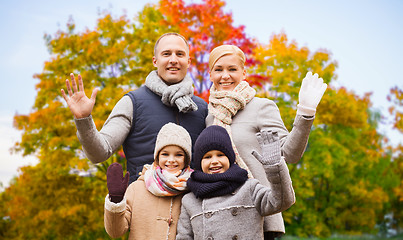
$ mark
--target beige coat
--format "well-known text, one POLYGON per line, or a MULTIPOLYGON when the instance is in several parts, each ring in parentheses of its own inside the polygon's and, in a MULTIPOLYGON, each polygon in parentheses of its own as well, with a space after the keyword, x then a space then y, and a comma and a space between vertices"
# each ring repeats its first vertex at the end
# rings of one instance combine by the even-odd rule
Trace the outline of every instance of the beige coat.
POLYGON ((116 204, 109 201, 109 196, 106 197, 105 202, 104 223, 107 233, 113 238, 121 237, 130 229, 129 240, 158 240, 167 239, 174 240, 176 235, 176 230, 180 212, 181 202, 183 194, 173 197, 158 197, 149 192, 145 186, 144 177, 140 176, 138 180, 129 185, 124 198, 120 203, 116 204))
MULTIPOLYGON (((266 177, 264 169, 261 163, 251 154, 254 149, 261 154, 261 148, 255 135, 262 130, 270 130, 278 132, 281 144, 281 152, 287 163, 298 163, 303 154, 307 144, 310 131, 314 118, 308 118, 298 115, 296 117, 291 132, 288 132, 281 118, 279 110, 275 103, 270 99, 254 97, 246 106, 243 110, 238 111, 232 120, 231 129, 234 142, 240 155, 250 170, 254 177, 266 186, 270 186, 266 177)), ((285 228, 281 213, 265 217, 265 232, 269 231, 285 233, 285 228)), ((206 119, 206 126, 212 125, 214 118, 210 113, 206 119)))

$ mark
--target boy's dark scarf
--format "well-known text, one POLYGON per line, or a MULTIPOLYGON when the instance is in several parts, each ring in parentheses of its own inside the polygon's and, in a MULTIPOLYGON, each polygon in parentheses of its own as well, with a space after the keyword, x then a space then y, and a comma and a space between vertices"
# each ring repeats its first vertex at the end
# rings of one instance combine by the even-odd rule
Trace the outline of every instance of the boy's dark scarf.
POLYGON ((199 170, 195 170, 191 175, 187 182, 187 185, 191 192, 193 192, 197 198, 201 198, 201 199, 214 197, 221 196, 232 193, 238 188, 243 185, 248 178, 248 172, 237 165, 233 164, 226 172, 217 174, 207 174, 199 170))

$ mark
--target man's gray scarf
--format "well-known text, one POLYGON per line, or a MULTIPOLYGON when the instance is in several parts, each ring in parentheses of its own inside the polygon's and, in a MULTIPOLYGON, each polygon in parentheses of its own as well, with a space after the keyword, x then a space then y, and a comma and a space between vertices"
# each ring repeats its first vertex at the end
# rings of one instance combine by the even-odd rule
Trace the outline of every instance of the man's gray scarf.
POLYGON ((182 112, 186 113, 192 111, 196 111, 198 108, 191 98, 193 95, 193 85, 192 87, 193 82, 191 78, 187 76, 180 82, 172 85, 168 85, 158 76, 157 71, 152 71, 147 77, 145 83, 146 87, 147 87, 153 92, 162 97, 161 100, 164 104, 171 107, 175 106, 182 112))

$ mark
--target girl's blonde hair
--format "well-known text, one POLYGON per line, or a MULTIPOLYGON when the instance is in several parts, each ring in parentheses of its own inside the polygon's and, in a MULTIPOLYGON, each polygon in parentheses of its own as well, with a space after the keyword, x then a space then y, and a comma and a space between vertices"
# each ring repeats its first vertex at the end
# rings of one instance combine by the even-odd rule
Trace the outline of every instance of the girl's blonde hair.
POLYGON ((238 47, 234 45, 220 45, 212 50, 210 53, 209 60, 209 67, 210 71, 211 71, 218 59, 226 55, 230 55, 233 54, 239 57, 242 67, 244 67, 246 58, 245 57, 244 52, 238 47))

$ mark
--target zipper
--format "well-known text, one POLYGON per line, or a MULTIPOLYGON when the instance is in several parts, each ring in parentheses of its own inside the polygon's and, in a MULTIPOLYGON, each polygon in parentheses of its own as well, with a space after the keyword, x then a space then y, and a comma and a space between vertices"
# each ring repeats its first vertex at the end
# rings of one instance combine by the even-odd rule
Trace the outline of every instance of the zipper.
POLYGON ((180 125, 179 116, 180 112, 179 114, 179 111, 176 111, 174 107, 173 109, 174 113, 176 117, 176 124, 179 125, 180 125))

